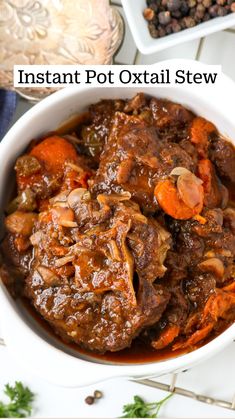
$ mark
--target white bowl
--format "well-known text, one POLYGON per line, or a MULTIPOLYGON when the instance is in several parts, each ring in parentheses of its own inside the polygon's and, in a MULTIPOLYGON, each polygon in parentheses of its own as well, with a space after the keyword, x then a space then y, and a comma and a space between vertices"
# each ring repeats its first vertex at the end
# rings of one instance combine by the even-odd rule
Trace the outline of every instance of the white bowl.
MULTIPOLYGON (((0 317, 2 336, 13 356, 25 367, 44 378, 59 385, 70 386, 82 386, 110 378, 123 376, 134 378, 158 376, 167 373, 184 370, 215 354, 231 342, 235 337, 235 325, 233 325, 215 339, 193 352, 164 361, 142 364, 128 365, 106 364, 80 356, 56 340, 38 325, 20 305, 12 299, 4 285, 0 282, 0 317)), ((52 130, 73 114, 85 110, 89 104, 96 102, 102 98, 121 98, 132 97, 140 88, 105 88, 73 87, 58 92, 43 100, 22 116, 7 134, 0 145, 0 208, 2 213, 6 202, 10 175, 13 179, 12 168, 16 159, 24 150, 32 138, 40 137, 43 133, 52 130)), ((204 88, 167 87, 145 88, 140 90, 157 97, 164 97, 183 104, 189 107, 196 113, 212 120, 221 132, 235 139, 235 126, 233 100, 235 96, 235 84, 225 76, 221 76, 221 81, 210 91, 204 88)), ((191 68, 201 69, 206 67, 191 61, 191 68)), ((168 69, 175 65, 175 59, 166 63, 168 69)), ((189 61, 181 61, 182 66, 189 66, 189 61)))
POLYGON ((232 13, 224 17, 219 17, 200 24, 192 28, 184 30, 174 34, 168 35, 162 38, 154 39, 149 32, 147 22, 143 16, 143 12, 146 7, 146 0, 121 0, 126 16, 128 23, 137 47, 142 54, 151 54, 176 45, 199 38, 206 36, 215 32, 220 31, 235 25, 235 13, 232 13))

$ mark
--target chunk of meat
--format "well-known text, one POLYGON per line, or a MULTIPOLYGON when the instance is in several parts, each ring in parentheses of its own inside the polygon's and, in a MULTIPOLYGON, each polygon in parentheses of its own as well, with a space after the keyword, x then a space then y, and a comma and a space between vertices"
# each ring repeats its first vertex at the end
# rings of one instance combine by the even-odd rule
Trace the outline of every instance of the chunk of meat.
POLYGON ((110 133, 113 118, 116 111, 122 111, 125 105, 125 101, 121 100, 103 100, 99 102, 90 106, 89 108, 90 124, 84 125, 81 131, 81 137, 83 141, 84 145, 84 150, 94 159, 95 163, 99 163, 99 158, 105 144, 110 133))
POLYGON ((154 178, 158 168, 157 147, 156 135, 153 129, 149 128, 144 121, 136 117, 127 116, 117 112, 111 133, 105 146, 101 158, 100 165, 95 177, 93 189, 94 193, 104 193, 112 191, 118 193, 124 190, 129 191, 135 201, 145 208, 153 210, 157 207, 153 202, 154 178))
POLYGON ((141 118, 120 113, 116 113, 111 133, 108 139, 101 156, 100 165, 94 180, 93 190, 96 194, 100 193, 128 191, 131 193, 132 199, 138 203, 145 212, 154 212, 157 208, 157 204, 154 198, 154 188, 157 180, 165 175, 170 173, 173 168, 180 165, 189 168, 193 168, 194 164, 190 156, 176 144, 171 144, 166 148, 164 143, 160 142, 153 127, 151 127, 141 118))
POLYGON ((233 145, 228 141, 222 137, 217 137, 212 143, 210 150, 210 157, 212 161, 215 165, 217 169, 220 176, 228 179, 235 183, 235 150, 233 145))
POLYGON ((128 243, 133 253, 135 261, 136 270, 138 274, 139 278, 153 282, 158 277, 163 276, 166 270, 165 266, 163 265, 166 255, 171 243, 171 236, 155 219, 149 219, 148 222, 142 222, 137 219, 133 219, 132 226, 128 235, 128 243), (158 234, 155 234, 157 230, 158 234))
POLYGON ((11 274, 13 270, 13 278, 17 278, 15 280, 16 287, 18 290, 18 282, 21 277, 28 274, 33 257, 32 251, 32 247, 27 248, 22 252, 20 253, 15 241, 16 237, 14 234, 8 233, 5 237, 1 245, 1 250, 3 254, 6 263, 11 274))
POLYGON ((233 208, 226 208, 223 213, 224 217, 224 223, 225 227, 229 228, 235 236, 235 209, 233 208))
POLYGON ((207 273, 208 274, 197 273, 195 276, 193 275, 185 280, 184 286, 187 297, 195 308, 203 307, 210 296, 210 295, 214 293, 216 288, 216 281, 213 274, 207 273))
POLYGON ((70 206, 69 214, 73 211, 80 229, 66 228, 67 234, 63 233, 63 226, 61 227, 61 207, 56 208, 56 199, 53 206, 48 208, 48 215, 40 216, 36 231, 31 239, 36 256, 31 273, 26 280, 26 293, 31 299, 36 308, 64 339, 71 340, 90 349, 102 352, 119 350, 130 345, 132 340, 139 334, 144 327, 152 325, 158 321, 166 307, 170 297, 169 292, 162 286, 153 284, 154 280, 166 272, 163 264, 170 242, 170 236, 157 221, 144 217, 141 213, 138 205, 129 200, 121 202, 116 199, 114 195, 98 197, 97 202, 88 196, 83 200, 84 192, 75 202, 69 194, 62 208, 63 212, 68 210, 64 205, 74 204, 73 210, 70 206), (105 207, 109 207, 105 217, 97 218, 96 214, 105 207), (138 275, 139 285, 135 292, 133 281, 135 271, 138 275), (67 252, 60 254, 60 248, 67 239, 67 252), (61 274, 60 268, 65 267, 73 268, 70 273, 61 274), (53 214, 60 209, 57 216, 53 214), (79 211, 79 206, 84 209, 79 211))
POLYGON ((193 114, 187 109, 183 106, 179 104, 173 103, 167 100, 163 99, 151 98, 149 106, 152 113, 153 122, 157 130, 159 137, 168 141, 179 142, 187 137, 187 127, 193 118, 193 114))
POLYGON ((15 212, 6 217, 5 222, 6 227, 8 231, 14 234, 20 234, 24 236, 30 236, 32 233, 33 228, 37 220, 38 216, 36 213, 17 211, 15 211, 15 212))
POLYGON ((125 103, 124 112, 128 113, 134 111, 139 111, 144 107, 147 105, 147 101, 146 97, 143 93, 139 93, 134 96, 134 97, 127 101, 126 105, 125 103))

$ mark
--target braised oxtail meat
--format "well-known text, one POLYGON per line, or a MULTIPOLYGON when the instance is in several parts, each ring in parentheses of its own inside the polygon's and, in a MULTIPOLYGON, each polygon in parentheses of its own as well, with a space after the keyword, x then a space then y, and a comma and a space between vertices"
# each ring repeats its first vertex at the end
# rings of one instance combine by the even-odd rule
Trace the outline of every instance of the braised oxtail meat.
POLYGON ((158 276, 162 276, 165 271, 163 263, 166 253, 170 246, 170 235, 155 221, 146 219, 141 213, 137 205, 131 202, 126 195, 104 196, 100 195, 93 201, 86 189, 75 189, 68 195, 66 200, 60 201, 60 194, 48 211, 39 215, 37 230, 31 237, 37 261, 32 267, 30 275, 26 278, 26 292, 38 310, 64 338, 71 337, 75 341, 91 349, 102 351, 119 350, 129 345, 142 328, 158 321, 166 307, 169 299, 169 293, 165 287, 155 288, 153 283, 158 276), (135 293, 133 281, 135 266, 146 270, 146 275, 140 276, 139 290, 135 293), (63 232, 69 213, 74 214, 72 231, 63 232), (146 235, 151 238, 147 250, 145 246, 146 235), (127 246, 130 239, 133 249, 136 242, 136 252, 127 246), (80 207, 87 214, 85 222, 80 207))
POLYGON ((15 164, 17 193, 6 208, 5 227, 6 233, 1 246, 3 257, 0 275, 15 298, 26 298, 38 314, 64 342, 72 343, 89 351, 105 354, 134 348, 139 343, 157 354, 166 349, 173 354, 179 351, 189 351, 201 345, 233 323, 235 319, 235 280, 234 273, 235 237, 235 212, 233 199, 235 152, 233 145, 220 134, 214 124, 179 104, 164 99, 150 98, 141 93, 128 100, 104 100, 90 106, 86 115, 63 135, 55 132, 31 143, 24 155, 19 156, 15 164))

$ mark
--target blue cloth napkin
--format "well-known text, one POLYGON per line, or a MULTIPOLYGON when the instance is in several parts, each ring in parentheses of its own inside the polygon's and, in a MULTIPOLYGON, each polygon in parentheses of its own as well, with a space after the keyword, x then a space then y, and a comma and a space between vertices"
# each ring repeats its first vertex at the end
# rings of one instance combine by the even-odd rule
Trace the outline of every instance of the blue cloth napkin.
POLYGON ((15 111, 17 102, 17 96, 15 92, 0 89, 0 142, 7 130, 15 111))

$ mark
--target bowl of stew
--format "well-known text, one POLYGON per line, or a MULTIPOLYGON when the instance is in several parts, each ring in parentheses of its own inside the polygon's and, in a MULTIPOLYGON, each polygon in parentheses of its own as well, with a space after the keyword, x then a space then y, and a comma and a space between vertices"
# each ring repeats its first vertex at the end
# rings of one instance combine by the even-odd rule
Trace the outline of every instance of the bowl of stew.
POLYGON ((0 146, 1 255, 0 313, 3 336, 13 355, 37 374, 56 383, 71 386, 84 385, 113 377, 151 377, 188 368, 213 355, 231 342, 235 335, 234 223, 235 215, 234 205, 235 157, 234 145, 235 129, 230 100, 222 94, 227 88, 233 98, 234 83, 223 75, 219 86, 210 95, 181 87, 141 89, 131 88, 82 88, 64 89, 39 103, 22 117, 7 134, 0 146))

